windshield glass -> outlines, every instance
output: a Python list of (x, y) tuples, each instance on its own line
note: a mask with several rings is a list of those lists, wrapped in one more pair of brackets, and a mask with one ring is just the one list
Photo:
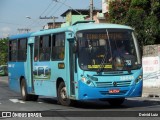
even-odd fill
[(84, 70), (109, 71), (120, 70), (136, 69), (139, 68), (140, 61), (136, 59), (138, 58), (134, 40), (133, 34), (131, 30), (121, 29), (97, 29), (95, 30), (85, 30), (77, 32), (78, 46), (78, 58), (80, 68)]

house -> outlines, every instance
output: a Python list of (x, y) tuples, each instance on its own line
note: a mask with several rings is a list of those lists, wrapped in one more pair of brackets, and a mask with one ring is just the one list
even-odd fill
[[(89, 17), (90, 12), (89, 9), (69, 9), (60, 15), (63, 17), (65, 17), (66, 21), (66, 22), (61, 25), (61, 27), (69, 26), (78, 21), (85, 20), (90, 20), (90, 15)], [(101, 14), (102, 10), (93, 10), (93, 19), (96, 23), (105, 22), (105, 19), (102, 13)]]

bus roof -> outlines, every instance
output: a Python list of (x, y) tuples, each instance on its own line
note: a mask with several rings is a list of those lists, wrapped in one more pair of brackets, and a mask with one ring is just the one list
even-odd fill
[(65, 28), (61, 28), (49, 29), (41, 30), (33, 33), (31, 36), (34, 36), (45, 35), (53, 33), (57, 33), (64, 32), (68, 30), (68, 27), (63, 27)]
[(116, 24), (102, 23), (96, 24), (98, 23), (77, 23), (77, 24), (70, 26), (62, 28), (51, 29), (43, 30), (38, 31), (33, 33), (31, 36), (48, 35), (46, 34), (57, 33), (68, 31), (72, 31), (75, 32), (81, 30), (96, 29), (108, 29), (113, 28), (117, 29), (115, 28), (120, 29), (128, 29), (132, 30), (134, 28), (128, 27), (130, 26)]
[(130, 27), (129, 26), (117, 24), (103, 23), (97, 23), (99, 24), (95, 23), (79, 23), (75, 25), (77, 31), (78, 30), (83, 30), (87, 29), (85, 30), (90, 29), (113, 29), (111, 28), (120, 29), (134, 29)]
[(35, 32), (22, 34), (10, 36), (9, 38), (10, 40), (22, 38), (26, 38), (32, 36), (36, 36), (45, 35), (53, 33), (58, 33), (67, 31), (71, 31), (76, 32), (80, 30), (98, 29), (113, 29), (111, 28), (120, 29), (128, 29), (132, 30), (132, 28), (128, 26), (124, 25), (115, 24), (105, 23), (95, 23), (91, 22), (87, 23), (86, 22), (82, 23), (84, 22), (80, 22), (78, 23), (77, 21), (77, 23), (71, 26), (60, 28), (52, 29), (42, 30)]
[(10, 36), (9, 39), (11, 40), (15, 39), (24, 38), (30, 37), (32, 33), (26, 33), (24, 34), (19, 34)]

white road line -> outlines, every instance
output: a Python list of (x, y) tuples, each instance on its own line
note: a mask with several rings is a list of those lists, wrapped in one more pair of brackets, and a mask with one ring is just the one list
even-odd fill
[(15, 99), (9, 99), (11, 102), (16, 103), (23, 103), (24, 105), (25, 102), (21, 100)]

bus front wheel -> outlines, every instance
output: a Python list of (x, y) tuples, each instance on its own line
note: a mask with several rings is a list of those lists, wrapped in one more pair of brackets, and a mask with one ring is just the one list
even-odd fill
[(59, 85), (58, 90), (58, 95), (57, 93), (58, 97), (58, 103), (60, 103), (62, 105), (67, 106), (71, 105), (71, 101), (67, 96), (67, 92), (66, 87), (64, 83), (65, 82), (61, 82)]

